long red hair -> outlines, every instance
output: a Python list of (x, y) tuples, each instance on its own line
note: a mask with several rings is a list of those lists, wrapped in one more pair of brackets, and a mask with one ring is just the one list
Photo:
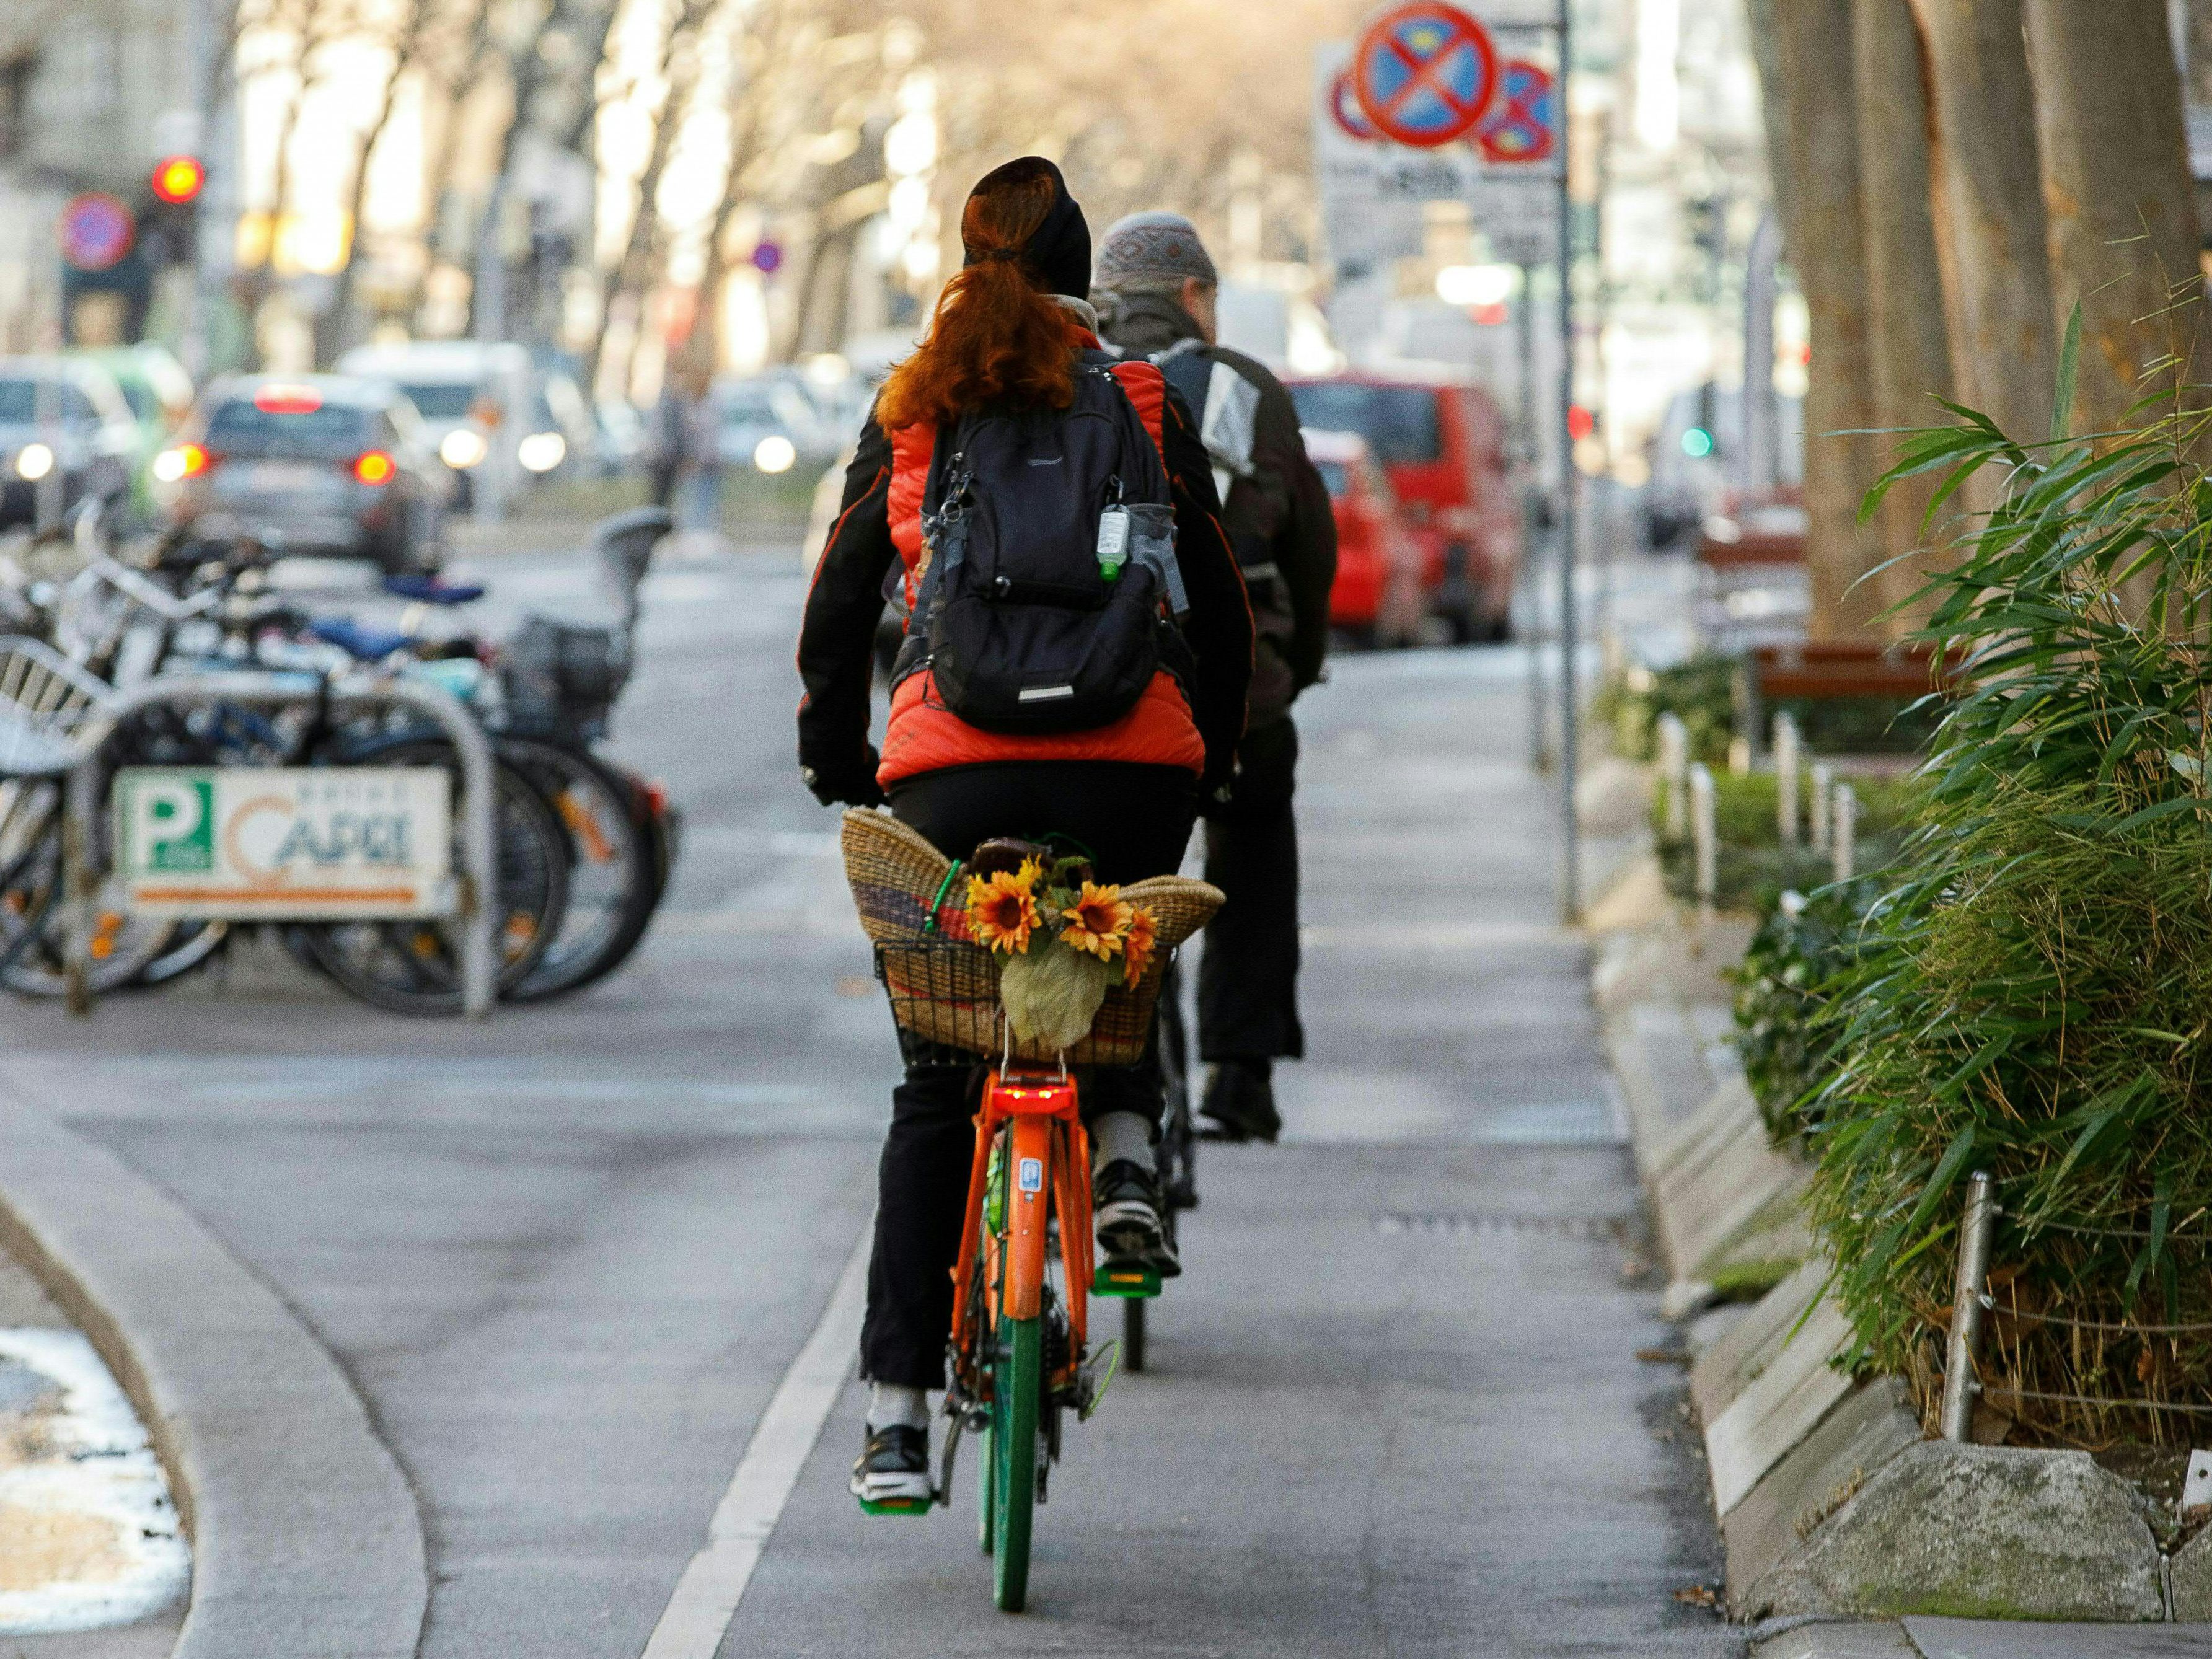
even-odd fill
[(1073, 318), (1025, 276), (1018, 252), (1044, 220), (1056, 199), (1054, 180), (1048, 171), (1009, 166), (987, 179), (968, 200), (962, 217), (962, 242), (975, 260), (951, 278), (941, 292), (927, 339), (890, 375), (878, 398), (876, 417), (885, 430), (953, 418), (963, 410), (997, 401), (1027, 408), (1066, 408), (1073, 401)]

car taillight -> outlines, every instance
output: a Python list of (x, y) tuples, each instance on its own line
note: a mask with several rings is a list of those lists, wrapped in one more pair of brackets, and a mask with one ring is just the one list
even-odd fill
[(214, 459), (204, 447), (197, 443), (188, 442), (166, 450), (156, 456), (152, 466), (153, 476), (161, 483), (175, 483), (199, 477), (208, 471)]
[(389, 453), (378, 450), (370, 450), (362, 454), (354, 463), (353, 474), (359, 482), (374, 486), (384, 484), (391, 480), (396, 471), (395, 464)]
[(666, 817), (669, 802), (668, 787), (665, 780), (656, 778), (648, 781), (645, 787), (645, 793), (650, 813), (653, 818), (658, 819)]

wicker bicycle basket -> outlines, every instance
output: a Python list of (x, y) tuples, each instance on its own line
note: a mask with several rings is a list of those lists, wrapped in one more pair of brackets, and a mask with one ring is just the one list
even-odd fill
[[(999, 994), (999, 961), (969, 937), (963, 871), (916, 831), (885, 813), (853, 810), (844, 815), (842, 850), (861, 925), (876, 945), (876, 973), (884, 986), (908, 1059), (934, 1058), (932, 1049), (994, 1056), (1007, 1051)], [(1150, 912), (1157, 927), (1158, 949), (1136, 986), (1109, 988), (1089, 1036), (1065, 1054), (1069, 1065), (1136, 1066), (1143, 1055), (1166, 965), (1174, 948), (1201, 928), (1224, 902), (1221, 892), (1206, 883), (1164, 875), (1122, 886), (1121, 898)], [(1018, 1058), (1042, 1062), (1059, 1057), (1036, 1044), (1016, 1042), (1010, 1051)]]

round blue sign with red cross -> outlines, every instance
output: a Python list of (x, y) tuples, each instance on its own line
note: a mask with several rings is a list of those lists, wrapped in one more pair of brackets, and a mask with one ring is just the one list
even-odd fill
[(62, 210), (58, 228), (60, 246), (64, 260), (75, 269), (94, 272), (112, 270), (128, 255), (135, 237), (135, 224), (127, 206), (115, 197), (100, 192), (88, 192), (73, 198)]
[(1350, 79), (1360, 109), (1382, 136), (1407, 145), (1430, 149), (1451, 143), (1474, 130), (1488, 112), (1499, 80), (1499, 61), (1491, 34), (1480, 21), (1445, 0), (1412, 0), (1388, 9), (1367, 29), (1354, 52)]
[(1547, 159), (1554, 153), (1557, 112), (1553, 81), (1549, 71), (1535, 64), (1513, 59), (1504, 66), (1498, 98), (1476, 131), (1476, 140), (1486, 160), (1504, 163), (1531, 162)]

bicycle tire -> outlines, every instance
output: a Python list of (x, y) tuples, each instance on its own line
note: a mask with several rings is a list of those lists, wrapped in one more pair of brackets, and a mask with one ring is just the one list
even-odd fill
[[(463, 1001), (452, 925), (441, 921), (301, 923), (287, 928), (287, 941), (348, 994), (388, 1012), (426, 1017), (457, 1013)], [(504, 997), (534, 969), (557, 929), (567, 890), (567, 837), (531, 780), (501, 759), (495, 763), (495, 825), (500, 902), (506, 918), (499, 939), (507, 954), (495, 970), (495, 990)], [(344, 750), (343, 763), (362, 765), (457, 764), (449, 740), (401, 732)], [(461, 817), (455, 788), (454, 833), (458, 838)]]
[(1001, 1319), (999, 1327), (992, 1411), (992, 1447), (994, 1601), (1002, 1612), (1020, 1612), (1026, 1604), (1033, 1513), (1036, 1502), (1039, 1407), (1043, 1391), (1042, 1318)]
[[(638, 788), (622, 772), (586, 751), (539, 740), (505, 739), (497, 744), (501, 757), (528, 777), (553, 811), (568, 846), (569, 878), (562, 924), (537, 964), (506, 996), (520, 1004), (546, 1000), (583, 988), (617, 969), (643, 940), (666, 879)], [(603, 898), (597, 891), (605, 878), (616, 884)]]
[(44, 933), (60, 896), (58, 805), (50, 811), (35, 801), (26, 802), (18, 797), (0, 811), (0, 848), (8, 848), (6, 866), (0, 869), (0, 976)]
[[(13, 913), (0, 944), (0, 987), (32, 1000), (52, 1000), (66, 996), (69, 910), (62, 902), (62, 810), (57, 788), (49, 817), (27, 849), (10, 863), (0, 902)], [(87, 979), (89, 991), (96, 996), (123, 989), (172, 948), (182, 925), (168, 919), (134, 920), (118, 908), (102, 908)]]

